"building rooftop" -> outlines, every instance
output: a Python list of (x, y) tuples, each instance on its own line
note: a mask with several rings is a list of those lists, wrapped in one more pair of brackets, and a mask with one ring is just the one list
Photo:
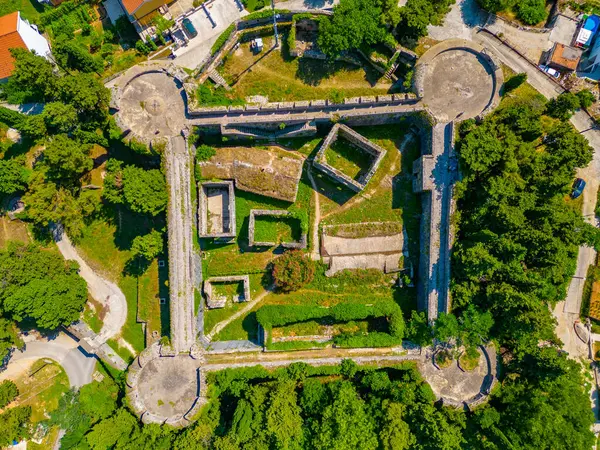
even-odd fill
[(28, 49), (18, 32), (19, 11), (0, 17), (0, 80), (10, 76), (14, 68), (14, 59), (10, 53), (9, 49), (14, 48), (23, 48)]
[(124, 7), (129, 14), (133, 14), (141, 5), (147, 1), (148, 0), (122, 0), (122, 3)]
[(582, 54), (582, 50), (557, 43), (554, 48), (550, 59), (549, 64), (553, 64), (569, 70), (576, 70), (578, 64)]

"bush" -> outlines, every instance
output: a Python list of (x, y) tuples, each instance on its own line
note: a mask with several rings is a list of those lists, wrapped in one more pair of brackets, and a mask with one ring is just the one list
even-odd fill
[(296, 44), (296, 21), (295, 16), (292, 21), (291, 28), (287, 36), (287, 40), (288, 52), (293, 58), (292, 52), (295, 48)]
[(588, 89), (584, 89), (576, 94), (580, 102), (580, 106), (584, 108), (589, 108), (596, 100), (596, 98), (592, 92)]
[(140, 40), (138, 40), (135, 45), (136, 51), (143, 55), (148, 55), (150, 52), (150, 50), (144, 42)]
[(518, 5), (518, 9), (517, 16), (519, 20), (528, 25), (535, 25), (545, 20), (547, 16), (544, 0), (522, 0)]
[(197, 149), (196, 154), (196, 161), (206, 161), (216, 155), (216, 150), (212, 147), (205, 144), (201, 144)]
[(218, 38), (213, 45), (211, 49), (211, 55), (215, 55), (223, 46), (234, 32), (236, 27), (235, 24), (231, 24)]
[(272, 265), (272, 275), (277, 288), (284, 292), (291, 292), (299, 289), (313, 280), (315, 269), (313, 260), (311, 260), (299, 250), (295, 250), (286, 252), (280, 257), (275, 260)]
[(257, 10), (264, 8), (269, 3), (268, 0), (242, 0), (242, 2), (245, 8), (251, 13)]
[(546, 114), (554, 118), (564, 121), (568, 120), (573, 115), (574, 111), (581, 106), (579, 97), (572, 93), (566, 92), (553, 99), (550, 100), (546, 106)]
[(9, 380), (4, 380), (0, 385), (0, 408), (3, 408), (13, 401), (19, 394), (19, 391), (15, 383)]

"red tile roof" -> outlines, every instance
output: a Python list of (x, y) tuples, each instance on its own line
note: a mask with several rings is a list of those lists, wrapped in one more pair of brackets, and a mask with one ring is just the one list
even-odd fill
[(0, 17), (0, 79), (6, 78), (10, 76), (14, 68), (14, 60), (9, 51), (10, 48), (23, 48), (27, 49), (25, 43), (17, 31), (17, 27), (19, 15), (18, 11), (4, 16)]
[(133, 14), (145, 1), (146, 0), (122, 0), (122, 3), (125, 8), (129, 14)]

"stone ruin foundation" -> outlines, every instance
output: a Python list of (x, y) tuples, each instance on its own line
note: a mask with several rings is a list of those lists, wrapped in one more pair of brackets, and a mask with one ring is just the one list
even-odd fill
[(250, 301), (250, 286), (249, 275), (242, 275), (240, 276), (231, 276), (213, 277), (204, 281), (204, 294), (206, 298), (207, 306), (212, 309), (225, 307), (228, 299), (226, 296), (215, 293), (213, 289), (213, 284), (236, 283), (243, 282), (243, 295), (241, 296), (234, 295), (230, 300), (234, 303)]
[[(386, 150), (375, 144), (347, 126), (342, 124), (335, 124), (323, 142), (313, 161), (313, 166), (343, 185), (356, 192), (361, 192), (366, 186), (376, 171), (386, 153)], [(353, 179), (339, 170), (328, 164), (325, 156), (326, 152), (331, 146), (340, 137), (352, 144), (359, 150), (369, 154), (373, 159), (372, 163), (368, 171), (357, 180)]]
[(219, 182), (209, 182), (201, 183), (199, 187), (199, 236), (203, 238), (218, 238), (231, 239), (236, 237), (236, 230), (235, 201), (234, 186), (233, 181), (221, 181)]
[[(284, 210), (251, 210), (249, 220), (249, 246), (273, 247), (279, 244), (277, 242), (255, 242), (255, 224), (257, 215), (259, 216), (291, 217), (291, 212)], [(288, 249), (305, 249), (307, 246), (307, 237), (306, 233), (302, 233), (300, 240), (295, 242), (283, 242), (279, 245), (283, 248)]]

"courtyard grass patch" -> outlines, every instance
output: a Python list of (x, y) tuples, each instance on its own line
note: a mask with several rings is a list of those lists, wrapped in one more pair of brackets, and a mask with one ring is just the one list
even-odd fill
[(365, 173), (369, 170), (373, 162), (373, 156), (360, 149), (346, 140), (339, 138), (329, 146), (325, 152), (325, 157), (328, 164), (356, 181)]
[(35, 0), (3, 0), (0, 4), (0, 17), (18, 11), (20, 12), (22, 17), (33, 23), (37, 23), (41, 13), (52, 8), (51, 6), (39, 2)]
[[(233, 88), (229, 98), (245, 98), (255, 96), (266, 96), (271, 102), (280, 101), (326, 99), (387, 94), (391, 89), (391, 82), (383, 79), (381, 74), (368, 66), (359, 67), (339, 62), (334, 63), (306, 58), (289, 58), (284, 50), (272, 50), (273, 37), (263, 37), (265, 51), (256, 55), (251, 52), (248, 42), (243, 44), (227, 58), (220, 71)], [(285, 42), (285, 32), (280, 38)]]
[(296, 242), (301, 239), (302, 232), (300, 219), (292, 217), (276, 216), (257, 216), (255, 220), (255, 231), (254, 238), (255, 242), (273, 242), (277, 244), (283, 243)]
[(0, 219), (0, 249), (5, 249), (10, 241), (14, 241), (24, 243), (29, 243), (30, 240), (26, 223), (19, 220), (15, 220), (11, 221), (7, 216), (2, 216)]

